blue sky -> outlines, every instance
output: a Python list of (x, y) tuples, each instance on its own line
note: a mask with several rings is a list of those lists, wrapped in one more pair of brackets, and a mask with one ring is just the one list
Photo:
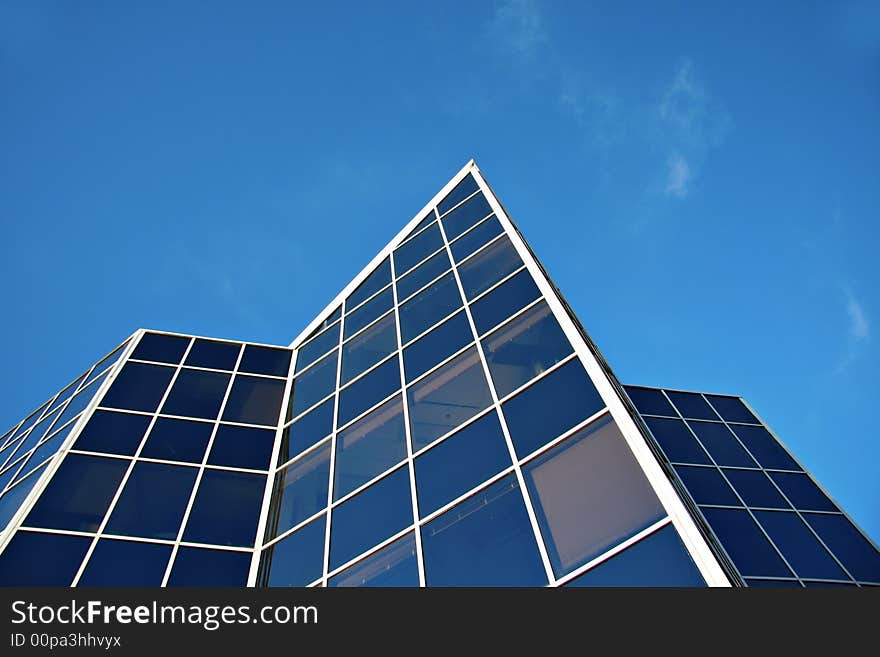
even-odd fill
[(469, 158), (473, 157), (623, 382), (743, 394), (851, 515), (875, 538), (880, 540), (880, 443), (874, 420), (880, 394), (876, 321), (880, 307), (876, 246), (880, 241), (880, 9), (876, 3), (595, 3), (512, 0), (482, 3), (145, 3), (0, 2), (0, 289), (6, 310), (0, 330), (0, 351), (5, 367), (0, 423), (9, 426), (139, 326), (286, 345)]

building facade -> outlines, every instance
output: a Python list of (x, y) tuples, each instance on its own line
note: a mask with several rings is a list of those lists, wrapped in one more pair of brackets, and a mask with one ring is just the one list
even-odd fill
[(622, 387), (472, 162), (468, 163), (289, 345), (282, 347), (140, 330), (0, 439), (0, 583), (8, 585), (455, 586), (733, 586), (879, 583), (880, 554), (738, 398)]

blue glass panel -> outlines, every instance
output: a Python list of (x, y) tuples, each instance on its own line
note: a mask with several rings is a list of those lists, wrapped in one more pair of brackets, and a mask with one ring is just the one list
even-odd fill
[(396, 276), (400, 276), (425, 259), (444, 245), (443, 239), (438, 225), (434, 224), (403, 244), (394, 251), (394, 264)]
[(133, 351), (131, 358), (152, 361), (175, 364), (179, 363), (189, 344), (191, 338), (151, 333), (145, 333)]
[(489, 406), (493, 402), (476, 348), (471, 348), (453, 359), (431, 374), (408, 388), (407, 393), (413, 449), (418, 450), (461, 424)]
[(322, 356), (338, 345), (340, 337), (340, 324), (337, 324), (316, 336), (299, 348), (295, 370), (297, 373), (304, 369), (319, 357)]
[(408, 273), (397, 281), (398, 302), (401, 302), (439, 276), (450, 268), (450, 262), (449, 257), (445, 249), (436, 254), (412, 271)]
[(503, 232), (502, 226), (497, 218), (493, 216), (484, 221), (462, 236), (450, 245), (452, 255), (456, 262), (460, 262), (495, 237)]
[(105, 407), (155, 412), (174, 373), (174, 368), (165, 366), (128, 362), (123, 367), (101, 401), (101, 405)]
[(36, 424), (31, 431), (14, 450), (9, 452), (10, 456), (9, 463), (13, 462), (31, 450), (54, 426), (59, 426), (58, 419), (61, 412), (57, 410), (52, 414), (45, 417)]
[(700, 394), (670, 391), (666, 391), (668, 396), (684, 418), (689, 418), (718, 421), (720, 419)]
[(515, 475), (508, 475), (422, 526), (422, 536), (426, 581), (427, 586), (542, 586), (548, 584), (532, 529)]
[(253, 547), (265, 489), (266, 476), (262, 475), (209, 469), (203, 472), (183, 536), (183, 541), (246, 547)]
[(804, 517), (824, 542), (857, 580), (867, 582), (880, 583), (880, 553), (853, 525), (845, 516), (838, 515), (811, 513), (805, 513)]
[(470, 424), (418, 457), (415, 462), (415, 469), (420, 515), (424, 517), (485, 481), (512, 464), (496, 411), (490, 411), (487, 415)]
[(704, 587), (705, 582), (671, 523), (565, 585), (575, 587)]
[(741, 422), (759, 424), (758, 420), (754, 416), (746, 407), (740, 399), (734, 397), (711, 395), (706, 395), (706, 397), (714, 408), (726, 422)]
[(644, 418), (652, 434), (663, 450), (670, 462), (705, 464), (711, 464), (709, 457), (688, 429), (683, 421), (663, 418)]
[(404, 344), (410, 341), (463, 305), (453, 274), (450, 272), (420, 292), (400, 307), (400, 319), (402, 340)]
[(161, 585), (169, 558), (172, 550), (172, 546), (159, 544), (107, 539), (102, 539), (98, 542), (78, 583), (80, 587), (140, 586), (147, 587), (157, 587)]
[(276, 475), (266, 533), (266, 540), (273, 538), (315, 514), (327, 505), (329, 478), (330, 444), (329, 440), (325, 445), (306, 455), (288, 466)]
[(462, 311), (434, 329), (418, 340), (414, 342), (404, 350), (404, 363), (407, 383), (413, 380), (473, 341), (473, 334), (467, 319), (466, 314)]
[(479, 334), (483, 334), (490, 329), (496, 326), (532, 301), (541, 295), (529, 272), (524, 270), (513, 276), (486, 295), (471, 304), (471, 311), (475, 326)]
[(625, 386), (625, 390), (640, 414), (647, 415), (659, 415), (671, 417), (677, 417), (671, 405), (660, 390)]
[(804, 586), (814, 588), (837, 588), (844, 587), (853, 588), (858, 586), (855, 582), (836, 582), (814, 581), (804, 581)]
[(175, 540), (198, 473), (197, 468), (142, 462), (137, 462), (110, 517), (104, 533), (111, 534)]
[(741, 574), (745, 576), (792, 577), (793, 575), (763, 534), (747, 511), (733, 509), (703, 508), (702, 512), (724, 548), (734, 562)]
[(297, 375), (292, 385), (290, 409), (288, 413), (288, 419), (294, 418), (334, 391), (336, 385), (337, 365), (337, 359), (338, 351), (334, 351), (306, 371)]
[(75, 395), (64, 408), (57, 420), (50, 430), (53, 431), (63, 426), (84, 410), (92, 400), (100, 385), (103, 380), (103, 378), (94, 381)]
[(322, 515), (290, 535), (263, 551), (259, 580), (265, 585), (277, 587), (305, 586), (322, 577), (325, 535), (326, 515)]
[(507, 236), (497, 240), (459, 266), (459, 273), (463, 289), (468, 300), (472, 300), (477, 296), (522, 266), (522, 261)]
[(825, 548), (819, 542), (801, 519), (795, 513), (770, 511), (756, 511), (755, 516), (799, 577), (819, 579), (849, 579)]
[(345, 384), (377, 363), (397, 349), (397, 334), (395, 316), (393, 311), (343, 345), (340, 385)]
[(334, 508), (331, 525), (330, 564), (331, 570), (336, 568), (413, 523), (412, 503), (410, 493), (409, 471), (407, 467), (403, 467)]
[(770, 476), (794, 506), (800, 510), (838, 511), (838, 509), (810, 478), (804, 474), (771, 472)]
[(694, 421), (688, 421), (689, 425), (705, 448), (719, 466), (758, 467), (755, 463), (730, 431), (724, 424), (718, 423)]
[(159, 417), (151, 430), (141, 453), (143, 457), (193, 463), (201, 463), (214, 426), (211, 422), (197, 422)]
[(301, 453), (331, 433), (333, 429), (333, 417), (335, 405), (335, 398), (331, 398), (303, 416), (283, 431), (278, 464), (283, 464), (292, 458)]
[(182, 547), (178, 549), (168, 581), (168, 586), (216, 586), (241, 587), (246, 585), (251, 559), (251, 552), (235, 552), (223, 550), (188, 547)]
[(245, 347), (239, 367), (239, 371), (251, 373), (282, 377), (286, 377), (289, 371), (291, 355), (291, 350), (283, 348), (275, 348), (249, 344)]
[(242, 344), (203, 339), (196, 339), (186, 358), (185, 365), (197, 367), (226, 370), (234, 370)]
[(406, 458), (406, 440), (403, 416), (402, 398), (398, 396), (368, 414), (337, 435), (334, 493), (334, 499), (338, 499)]
[(753, 579), (749, 578), (744, 580), (749, 587), (760, 588), (801, 588), (802, 586), (798, 580), (792, 579), (779, 580), (765, 579)]
[(441, 218), (447, 238), (450, 242), (483, 219), (493, 212), (485, 197), (481, 193), (469, 199)]
[(149, 416), (98, 410), (92, 416), (75, 441), (74, 448), (80, 450), (127, 455), (133, 455), (137, 450), (151, 420)]
[(478, 189), (478, 185), (473, 177), (470, 173), (464, 177), (442, 201), (437, 205), (437, 209), (440, 214), (444, 214)]
[(725, 469), (724, 472), (730, 482), (742, 498), (747, 506), (752, 507), (781, 508), (786, 509), (791, 508), (763, 472), (754, 470), (739, 470)]
[(341, 306), (335, 309), (328, 317), (318, 324), (308, 336), (303, 340), (307, 341), (313, 338), (340, 319), (341, 317)]
[(518, 456), (522, 458), (577, 424), (602, 409), (605, 405), (579, 361), (574, 359), (504, 403), (502, 408)]
[(752, 455), (756, 458), (762, 467), (792, 470), (797, 470), (801, 469), (785, 450), (763, 426), (753, 426), (733, 425), (732, 429)]
[(740, 501), (715, 467), (707, 468), (684, 466), (676, 466), (675, 470), (693, 499), (698, 504), (733, 506), (743, 506)]
[(328, 581), (329, 587), (419, 587), (419, 577), (414, 536), (412, 533), (398, 539), (375, 553), (346, 569)]
[(68, 454), (23, 523), (28, 526), (96, 532), (129, 464), (127, 460)]
[(421, 220), (420, 220), (410, 232), (409, 235), (414, 235), (418, 233), (431, 223), (437, 218), (432, 208)]
[(92, 540), (88, 537), (18, 531), (13, 537), (0, 556), (0, 581), (5, 586), (57, 586), (66, 587), (70, 585)]
[(122, 352), (127, 346), (129, 341), (127, 340), (99, 361), (93, 368), (89, 375), (89, 381), (93, 380), (117, 361)]
[(387, 285), (391, 280), (391, 274), (390, 259), (386, 258), (374, 271), (370, 273), (367, 277), (347, 299), (345, 303), (347, 311), (355, 307)]
[(285, 384), (283, 381), (236, 374), (223, 413), (223, 421), (273, 426), (278, 424)]
[(271, 455), (275, 438), (275, 431), (270, 429), (262, 429), (220, 424), (215, 435), (207, 463), (214, 465), (244, 468), (248, 469), (267, 470), (270, 465)]
[[(20, 481), (31, 472), (37, 466), (43, 463), (51, 456), (55, 455), (57, 451), (69, 433), (74, 423), (70, 423), (64, 428), (56, 432), (31, 452), (31, 456), (26, 460), (24, 465), (16, 476), (15, 484)], [(0, 491), (5, 483), (0, 475)], [(10, 469), (14, 470), (16, 466), (14, 466)]]
[(401, 386), (398, 356), (396, 355), (340, 392), (337, 425), (342, 426), (391, 394)]
[(162, 414), (186, 416), (209, 419), (215, 419), (219, 412), (231, 375), (224, 373), (210, 372), (183, 368), (178, 375), (161, 410)]
[(343, 334), (345, 339), (347, 339), (373, 322), (393, 307), (393, 292), (390, 287), (366, 303), (356, 309), (345, 317)]
[(2, 532), (13, 516), (18, 510), (25, 499), (44, 470), (44, 466), (37, 469), (29, 476), (21, 481), (20, 483), (6, 491), (0, 498), (0, 532)]

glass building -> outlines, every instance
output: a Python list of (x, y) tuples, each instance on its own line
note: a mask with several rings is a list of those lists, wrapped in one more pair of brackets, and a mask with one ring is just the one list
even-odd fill
[(140, 330), (0, 438), (0, 585), (448, 586), (654, 586), (867, 585), (880, 583), (880, 553), (738, 397), (622, 386), (488, 186), (472, 160), (423, 208), (328, 306), (286, 347)]

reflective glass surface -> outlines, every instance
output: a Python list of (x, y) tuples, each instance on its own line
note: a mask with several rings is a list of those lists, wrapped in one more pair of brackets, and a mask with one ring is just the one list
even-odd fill
[(690, 494), (698, 504), (733, 506), (741, 506), (742, 504), (728, 484), (717, 469), (713, 467), (709, 468), (688, 466), (676, 466), (675, 470)]
[(683, 417), (687, 419), (701, 419), (718, 421), (719, 417), (706, 402), (700, 394), (685, 392), (668, 391), (666, 393)]
[(789, 470), (800, 470), (800, 468), (791, 457), (763, 426), (732, 425), (732, 429), (748, 450), (758, 461), (762, 467)]
[(452, 272), (450, 272), (410, 299), (400, 307), (400, 320), (402, 340), (404, 344), (408, 342), (462, 306), (461, 298)]
[(241, 348), (241, 344), (202, 339), (196, 339), (186, 358), (185, 365), (198, 367), (233, 371)]
[(471, 230), (463, 235), (450, 245), (452, 255), (456, 262), (460, 262), (495, 237), (503, 232), (502, 226), (497, 218), (493, 216), (482, 222)]
[(123, 367), (101, 401), (101, 406), (115, 408), (152, 412), (156, 410), (175, 371), (172, 367), (139, 363), (127, 362)]
[(849, 579), (825, 548), (819, 542), (797, 514), (791, 512), (769, 511), (755, 511), (755, 516), (785, 557), (798, 576), (802, 578), (827, 579)]
[(78, 586), (94, 587), (122, 586), (158, 587), (162, 583), (167, 564), (171, 554), (172, 546), (159, 544), (107, 539), (100, 539), (97, 544), (79, 581)]
[(837, 511), (836, 507), (811, 479), (806, 474), (773, 472), (768, 474), (795, 507), (801, 510)]
[(639, 413), (647, 415), (659, 415), (673, 417), (677, 416), (671, 405), (660, 390), (625, 386), (626, 391)]
[(245, 346), (238, 371), (250, 373), (282, 377), (286, 377), (289, 370), (291, 354), (290, 350), (249, 344)]
[(418, 568), (414, 535), (410, 533), (339, 573), (328, 581), (328, 587), (419, 587)]
[(792, 574), (747, 511), (734, 509), (703, 508), (702, 511), (723, 546), (742, 575), (747, 576), (792, 577)]
[(401, 387), (398, 355), (390, 359), (344, 389), (340, 392), (337, 422), (338, 426), (342, 426), (388, 396)]
[(398, 301), (401, 302), (439, 276), (450, 268), (450, 264), (449, 257), (445, 249), (436, 254), (403, 277), (398, 279), (397, 283)]
[(241, 587), (246, 585), (252, 553), (180, 546), (177, 551), (168, 582), (168, 586), (218, 586)]
[(330, 459), (330, 441), (289, 465), (276, 475), (272, 499), (273, 505), (270, 511), (267, 527), (266, 540), (273, 538), (315, 514), (327, 505)]
[(336, 324), (320, 334), (316, 336), (299, 348), (297, 356), (297, 360), (295, 369), (297, 373), (304, 369), (319, 357), (322, 356), (338, 345), (340, 337), (340, 324)]
[(231, 375), (224, 373), (202, 371), (183, 368), (179, 373), (173, 384), (170, 393), (162, 406), (161, 413), (169, 415), (176, 415), (210, 419), (215, 419), (219, 413)]
[(55, 586), (66, 587), (70, 585), (79, 568), (92, 539), (89, 537), (17, 531), (0, 556), (0, 581), (7, 586)]
[(151, 420), (149, 416), (97, 410), (80, 433), (74, 444), (75, 449), (98, 452), (127, 455), (133, 455), (137, 450)]
[(459, 273), (463, 289), (468, 300), (472, 300), (523, 265), (522, 261), (510, 241), (508, 237), (504, 236), (480, 251), (459, 266)]
[(342, 365), (340, 385), (344, 385), (397, 349), (397, 334), (395, 316), (392, 312), (344, 344), (342, 351)]
[(471, 311), (475, 326), (480, 335), (497, 325), (541, 295), (529, 272), (524, 270), (519, 272), (487, 294), (471, 304)]
[(730, 422), (753, 423), (757, 425), (758, 421), (754, 416), (746, 407), (740, 399), (733, 397), (710, 395), (706, 395), (709, 402), (725, 421)]
[(757, 467), (755, 463), (730, 431), (724, 424), (708, 422), (690, 421), (689, 425), (716, 463), (721, 466)]
[(443, 239), (438, 225), (434, 224), (403, 244), (394, 251), (394, 264), (396, 276), (400, 276), (412, 268), (431, 254), (443, 247)]
[(709, 457), (689, 430), (683, 421), (675, 419), (657, 418), (644, 418), (651, 432), (671, 462), (684, 463), (711, 464)]
[(253, 547), (265, 488), (266, 475), (207, 469), (203, 473), (182, 539), (191, 542), (247, 547)]
[(789, 508), (789, 504), (785, 501), (768, 477), (763, 472), (755, 470), (744, 470), (724, 469), (725, 475), (748, 507)]
[(845, 516), (839, 515), (812, 513), (803, 513), (804, 517), (810, 526), (841, 561), (848, 571), (858, 580), (868, 582), (880, 583), (880, 553), (853, 525)]
[(304, 372), (297, 375), (292, 384), (290, 411), (288, 411), (288, 419), (297, 416), (334, 391), (336, 383), (337, 367), (337, 357), (338, 351), (334, 351)]
[(484, 195), (477, 194), (460, 205), (441, 218), (448, 241), (453, 240), (479, 221), (493, 212)]
[(111, 534), (175, 540), (197, 476), (197, 468), (144, 462), (137, 462), (123, 488), (122, 493), (110, 517), (105, 532)]
[(438, 203), (437, 210), (440, 214), (444, 214), (478, 189), (476, 181), (470, 173), (463, 178), (443, 200)]
[(325, 535), (326, 515), (322, 515), (283, 539), (264, 550), (259, 581), (267, 586), (306, 586), (322, 576)]
[(350, 294), (345, 303), (347, 311), (351, 310), (387, 285), (391, 280), (391, 274), (390, 259), (386, 258), (358, 287), (355, 291)]
[(333, 429), (333, 419), (335, 404), (335, 398), (330, 398), (303, 416), (283, 431), (280, 452), (278, 459), (278, 464), (283, 464), (329, 435)]
[(237, 374), (234, 379), (223, 413), (223, 420), (231, 422), (274, 426), (278, 423), (285, 382), (280, 380), (275, 380)]
[(211, 422), (198, 422), (159, 417), (151, 429), (140, 455), (149, 458), (196, 463), (201, 463), (214, 426)]
[(275, 431), (271, 429), (263, 429), (220, 424), (214, 437), (207, 463), (213, 465), (262, 470), (267, 470), (270, 465), (271, 455), (275, 438)]
[(150, 333), (145, 333), (142, 337), (133, 351), (131, 357), (135, 359), (175, 364), (179, 363), (183, 356), (190, 341), (188, 337), (175, 336)]
[(389, 287), (370, 300), (346, 315), (344, 322), (344, 339), (347, 339), (370, 324), (390, 310), (393, 304), (393, 291)]
[(413, 380), (473, 341), (473, 335), (464, 310), (432, 330), (409, 346), (404, 351), (404, 364), (407, 383)]

